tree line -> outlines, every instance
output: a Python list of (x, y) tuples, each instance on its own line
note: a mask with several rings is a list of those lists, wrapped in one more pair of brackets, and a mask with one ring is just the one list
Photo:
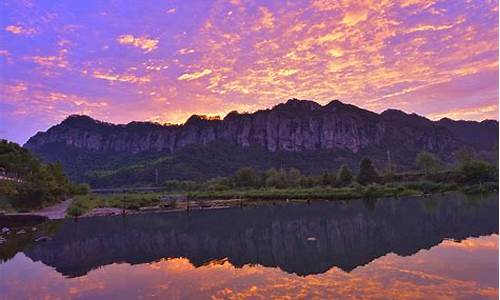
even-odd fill
[(476, 159), (470, 150), (463, 148), (455, 153), (456, 163), (451, 169), (444, 166), (437, 156), (429, 152), (424, 151), (419, 153), (415, 159), (415, 165), (419, 170), (415, 172), (397, 173), (397, 165), (390, 164), (380, 172), (369, 158), (363, 158), (360, 162), (356, 175), (347, 164), (342, 165), (337, 171), (327, 171), (317, 175), (305, 175), (297, 168), (281, 169), (271, 168), (264, 172), (260, 172), (249, 166), (238, 169), (233, 176), (225, 177), (217, 177), (204, 182), (171, 180), (166, 181), (165, 185), (167, 190), (174, 191), (217, 190), (256, 188), (274, 188), (281, 189), (295, 187), (307, 188), (325, 186), (342, 188), (355, 184), (364, 185), (381, 184), (392, 182), (413, 180), (407, 178), (416, 178), (420, 180), (439, 181), (450, 181), (460, 184), (469, 185), (498, 180), (498, 168), (485, 161)]

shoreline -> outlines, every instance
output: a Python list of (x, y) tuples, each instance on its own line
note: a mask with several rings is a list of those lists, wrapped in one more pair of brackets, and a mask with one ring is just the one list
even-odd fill
[[(207, 206), (194, 205), (190, 206), (188, 210), (186, 207), (174, 208), (165, 208), (141, 210), (134, 210), (126, 209), (123, 215), (123, 209), (112, 207), (103, 207), (95, 208), (78, 217), (70, 216), (66, 216), (66, 218), (75, 219), (96, 217), (117, 216), (138, 215), (164, 213), (168, 213), (183, 212), (188, 213), (191, 211), (202, 211), (223, 209), (236, 208), (254, 208), (266, 206), (277, 206), (275, 207), (291, 205), (308, 205), (320, 202), (355, 201), (363, 200), (363, 198), (329, 199), (323, 198), (317, 198), (313, 199), (278, 199), (274, 200), (262, 199), (233, 199), (229, 200), (219, 199), (210, 200), (202, 199), (206, 202), (210, 201), (219, 202), (215, 205)], [(430, 197), (437, 194), (431, 194), (417, 193), (415, 194), (401, 196), (401, 197), (424, 198)], [(382, 199), (400, 199), (399, 198), (384, 196), (370, 199), (376, 201)], [(456, 191), (445, 192), (438, 195), (442, 195), (452, 193), (456, 193)], [(194, 203), (201, 201), (199, 200), (190, 200)], [(217, 205), (218, 203), (222, 203), (226, 205)], [(236, 205), (228, 205), (227, 204), (236, 203)]]

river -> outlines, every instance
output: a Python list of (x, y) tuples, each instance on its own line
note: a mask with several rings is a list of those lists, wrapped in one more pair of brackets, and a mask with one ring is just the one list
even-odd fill
[[(307, 204), (137, 215), (87, 218), (77, 220), (48, 221), (22, 240), (0, 245), (0, 299), (7, 299), (250, 299), (332, 299), (337, 298), (362, 299), (498, 299), (498, 194), (471, 196), (448, 194), (426, 198), (413, 197), (394, 199), (318, 202)], [(43, 233), (51, 238), (44, 242), (33, 242), (34, 237)]]

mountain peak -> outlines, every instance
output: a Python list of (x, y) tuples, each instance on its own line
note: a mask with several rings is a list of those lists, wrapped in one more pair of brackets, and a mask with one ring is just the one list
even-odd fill
[(73, 114), (71, 115), (70, 115), (62, 121), (65, 122), (83, 121), (97, 121), (91, 117), (87, 115), (81, 114)]
[(104, 122), (97, 120), (96, 120), (91, 117), (87, 115), (84, 115), (74, 114), (69, 116), (60, 123), (60, 125), (64, 126), (75, 127), (79, 127), (92, 126), (92, 125), (104, 123)]
[(330, 107), (336, 107), (344, 106), (348, 105), (346, 104), (341, 101), (337, 99), (335, 99), (331, 101), (325, 106)]
[(221, 121), (220, 116), (215, 116), (199, 115), (195, 114), (188, 118), (188, 119), (185, 124), (186, 125), (197, 125), (206, 124), (210, 122), (217, 121)]
[(331, 101), (323, 107), (327, 109), (327, 110), (334, 111), (352, 110), (353, 111), (362, 111), (369, 112), (357, 106), (351, 104), (345, 103), (337, 99), (336, 99)]
[(428, 125), (432, 124), (430, 120), (422, 116), (418, 115), (414, 113), (409, 114), (403, 111), (396, 109), (388, 109), (386, 110), (379, 115), (381, 115), (383, 119), (390, 121), (403, 122), (408, 124), (408, 125), (412, 124), (413, 125)]
[(293, 98), (284, 103), (281, 103), (273, 107), (272, 110), (278, 110), (293, 111), (295, 112), (304, 110), (307, 111), (312, 111), (321, 109), (322, 107), (321, 105), (314, 101), (308, 100), (304, 100)]

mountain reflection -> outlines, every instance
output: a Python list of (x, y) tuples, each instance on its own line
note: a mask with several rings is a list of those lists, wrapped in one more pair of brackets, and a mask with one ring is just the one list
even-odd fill
[(23, 252), (30, 258), (53, 267), (61, 274), (71, 277), (82, 276), (91, 270), (108, 264), (125, 262), (131, 264), (147, 263), (164, 258), (186, 257), (196, 267), (215, 260), (226, 259), (237, 267), (249, 264), (258, 264), (268, 267), (277, 267), (289, 273), (295, 273), (301, 276), (325, 272), (334, 266), (348, 272), (377, 258), (391, 252), (404, 256), (412, 255), (422, 249), (428, 249), (447, 239), (461, 240), (469, 237), (498, 233), (498, 195), (494, 194), (487, 197), (470, 199), (460, 195), (450, 195), (428, 198), (384, 199), (366, 206), (366, 201), (327, 202), (279, 207), (240, 208), (218, 210), (185, 212), (81, 219), (77, 222), (65, 220), (50, 241), (36, 244)]

